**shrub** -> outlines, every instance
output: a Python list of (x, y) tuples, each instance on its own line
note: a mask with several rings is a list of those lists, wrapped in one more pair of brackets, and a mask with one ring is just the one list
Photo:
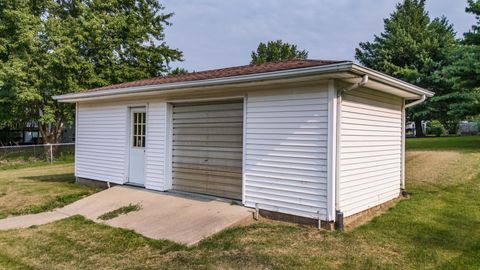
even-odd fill
[(442, 124), (437, 120), (433, 120), (427, 124), (427, 134), (432, 134), (438, 137), (439, 136), (446, 134), (446, 130)]

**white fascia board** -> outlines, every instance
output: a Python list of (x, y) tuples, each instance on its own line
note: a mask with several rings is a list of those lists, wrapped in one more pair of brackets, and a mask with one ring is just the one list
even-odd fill
[(367, 74), (370, 78), (383, 83), (390, 85), (415, 94), (419, 95), (419, 99), (424, 95), (427, 97), (431, 97), (435, 94), (433, 92), (398, 79), (372, 69), (355, 64), (352, 64), (352, 71), (355, 71), (361, 74)]
[(53, 99), (62, 102), (75, 102), (87, 98), (91, 98), (107, 96), (121, 96), (131, 94), (150, 92), (157, 92), (175, 91), (193, 88), (206, 87), (242, 83), (289, 78), (299, 76), (307, 76), (325, 73), (347, 71), (352, 68), (352, 62), (345, 62), (341, 63), (303, 68), (285, 70), (281, 71), (260, 73), (245, 75), (212, 79), (164, 84), (114, 89), (101, 90), (97, 91), (76, 93), (54, 96)]

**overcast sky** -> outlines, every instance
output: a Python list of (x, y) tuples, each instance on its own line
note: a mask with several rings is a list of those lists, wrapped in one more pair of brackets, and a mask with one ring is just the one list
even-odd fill
[[(174, 16), (170, 21), (174, 24), (166, 30), (166, 44), (184, 51), (184, 62), (172, 64), (176, 66), (180, 66), (193, 71), (249, 64), (251, 51), (256, 49), (259, 42), (280, 39), (286, 42), (297, 44), (299, 48), (308, 50), (311, 59), (354, 60), (354, 50), (359, 42), (372, 40), (374, 34), (380, 34), (383, 29), (383, 21), (394, 9), (399, 0), (254, 0), (166, 0), (161, 1), (166, 8), (165, 12), (175, 12)], [(446, 16), (453, 25), (459, 38), (476, 22), (474, 16), (465, 12), (466, 0), (427, 0), (427, 9), (431, 17)]]

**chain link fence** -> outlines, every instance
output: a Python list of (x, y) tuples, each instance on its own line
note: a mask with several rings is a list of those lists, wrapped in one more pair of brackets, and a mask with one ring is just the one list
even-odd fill
[(75, 147), (75, 143), (64, 143), (62, 144), (53, 144), (31, 145), (5, 146), (0, 146), (0, 168), (5, 166), (41, 162), (45, 163), (68, 162), (74, 162)]

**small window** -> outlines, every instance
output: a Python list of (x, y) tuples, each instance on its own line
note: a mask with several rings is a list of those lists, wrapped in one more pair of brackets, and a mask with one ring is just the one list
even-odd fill
[(133, 112), (132, 115), (132, 146), (141, 148), (145, 147), (145, 143), (146, 119), (146, 113), (144, 112)]

